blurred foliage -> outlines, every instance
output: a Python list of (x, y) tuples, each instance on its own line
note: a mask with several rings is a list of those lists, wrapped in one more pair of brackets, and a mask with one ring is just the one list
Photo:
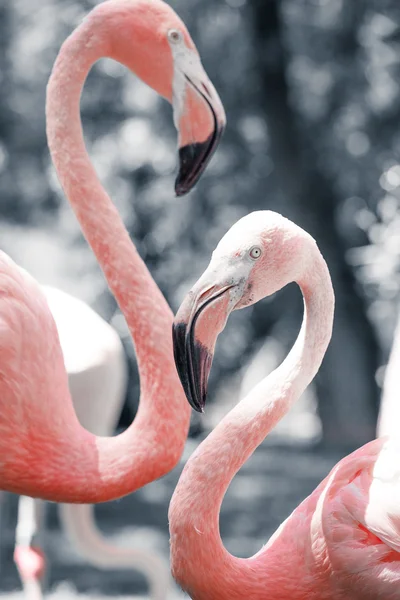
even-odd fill
[(349, 250), (348, 256), (366, 295), (369, 306), (369, 315), (375, 326), (386, 357), (390, 348), (400, 295), (400, 133), (397, 126), (400, 116), (400, 7), (397, 2), (373, 0), (345, 4), (339, 0), (317, 0), (313, 2), (283, 2), (283, 10), (287, 27), (286, 40), (291, 52), (291, 62), (288, 75), (292, 91), (292, 105), (304, 127), (312, 131), (320, 165), (332, 177), (338, 196), (338, 203), (335, 224)]
[[(207, 263), (216, 243), (235, 220), (254, 209), (271, 208), (292, 216), (278, 173), (287, 167), (270, 147), (285, 133), (267, 102), (262, 70), (282, 69), (298, 146), (310, 150), (307, 169), (317, 171), (325, 188), (319, 190), (318, 202), (331, 197), (332, 217), (323, 224), (327, 232), (333, 230), (341, 242), (359, 283), (359, 289), (386, 356), (389, 349), (399, 295), (400, 211), (400, 134), (397, 125), (400, 114), (399, 65), (400, 7), (395, 0), (364, 0), (358, 3), (341, 0), (263, 0), (262, 5), (255, 0), (170, 0), (188, 26), (200, 52), (208, 74), (221, 95), (228, 117), (228, 128), (219, 149), (203, 179), (188, 198), (175, 199), (173, 190), (176, 162), (176, 138), (169, 106), (121, 66), (104, 58), (91, 71), (82, 98), (82, 119), (89, 152), (102, 180), (121, 213), (137, 247), (174, 310)], [(0, 7), (0, 217), (20, 223), (61, 223), (60, 230), (70, 244), (82, 246), (82, 273), (96, 279), (100, 303), (108, 304), (110, 318), (126, 340), (128, 334), (57, 183), (46, 148), (44, 107), (46, 82), (61, 43), (97, 1), (83, 0), (4, 0)], [(269, 310), (257, 307), (235, 314), (235, 325), (221, 338), (212, 373), (214, 383), (238, 369), (250, 356), (256, 339), (265, 336), (283, 315), (280, 306), (272, 299)], [(279, 29), (263, 40), (263, 33), (254, 34), (259, 13), (275, 7), (279, 14)], [(295, 185), (297, 180), (289, 167), (283, 175)], [(132, 398), (137, 398), (138, 382), (133, 374)], [(128, 351), (134, 363), (133, 349), (127, 344)]]

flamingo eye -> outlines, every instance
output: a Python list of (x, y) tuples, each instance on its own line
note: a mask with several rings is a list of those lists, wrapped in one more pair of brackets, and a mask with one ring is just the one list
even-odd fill
[(257, 246), (255, 246), (251, 248), (249, 252), (249, 256), (254, 260), (258, 259), (261, 255), (261, 248)]
[(183, 35), (182, 34), (179, 30), (175, 29), (170, 29), (167, 34), (168, 36), (169, 41), (174, 44), (180, 43), (183, 39)]

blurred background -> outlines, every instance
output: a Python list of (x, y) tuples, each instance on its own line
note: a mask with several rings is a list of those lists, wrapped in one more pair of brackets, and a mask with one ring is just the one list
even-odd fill
[[(101, 179), (116, 204), (137, 247), (174, 311), (207, 264), (217, 242), (237, 219), (253, 210), (272, 209), (295, 221), (313, 235), (328, 263), (337, 297), (334, 334), (320, 373), (306, 394), (235, 479), (223, 504), (221, 525), (224, 541), (230, 551), (246, 557), (259, 549), (280, 522), (312, 490), (339, 457), (374, 437), (382, 381), (397, 318), (400, 290), (400, 6), (396, 0), (190, 0), (171, 0), (171, 4), (185, 21), (200, 52), (205, 67), (227, 110), (228, 128), (208, 171), (188, 198), (176, 199), (172, 188), (176, 171), (176, 137), (170, 107), (120, 65), (104, 59), (91, 70), (82, 99), (82, 118), (89, 152)], [(91, 0), (0, 0), (0, 247), (42, 283), (51, 284), (84, 300), (119, 332), (130, 366), (128, 391), (118, 428), (125, 428), (135, 415), (140, 392), (135, 357), (127, 327), (58, 184), (46, 146), (44, 106), (47, 79), (61, 43), (97, 1)], [(219, 340), (211, 374), (208, 411), (204, 417), (194, 419), (183, 462), (199, 442), (239, 398), (282, 360), (297, 335), (302, 315), (301, 294), (293, 284), (276, 296), (233, 315)], [(179, 470), (124, 500), (95, 508), (100, 527), (120, 544), (145, 543), (168, 555), (167, 507)], [(50, 586), (54, 593), (122, 595), (145, 592), (145, 582), (135, 572), (102, 573), (81, 562), (59, 527), (54, 505), (48, 511), (48, 532), (44, 539), (52, 554)], [(12, 560), (17, 499), (3, 498), (1, 590), (14, 590), (20, 585)]]

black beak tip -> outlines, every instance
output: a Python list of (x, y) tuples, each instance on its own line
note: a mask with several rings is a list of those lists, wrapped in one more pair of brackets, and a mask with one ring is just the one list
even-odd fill
[(207, 148), (210, 142), (206, 141), (207, 142), (191, 144), (184, 146), (179, 149), (179, 171), (175, 183), (175, 192), (178, 197), (185, 195), (193, 188), (200, 178), (204, 170), (206, 165), (203, 159), (207, 152)]
[(190, 401), (190, 403), (193, 409), (197, 412), (201, 414), (204, 414), (205, 412), (205, 402), (206, 398), (204, 396), (200, 402)]
[(175, 183), (175, 191), (176, 197), (181, 197), (187, 194), (191, 189), (191, 187), (179, 182), (177, 177), (177, 179)]
[(192, 189), (199, 180), (205, 170), (217, 147), (222, 134), (223, 129), (217, 129), (203, 142), (190, 144), (183, 146), (179, 149), (179, 162), (180, 166), (178, 175), (175, 182), (175, 192), (178, 197), (185, 195)]
[(187, 399), (192, 408), (199, 413), (204, 413), (207, 391), (207, 377), (203, 375), (198, 376), (196, 367), (202, 364), (202, 357), (205, 361), (205, 364), (211, 366), (212, 358), (200, 345), (195, 344), (194, 360), (195, 364), (191, 363), (190, 366), (187, 361), (188, 357), (186, 344), (187, 334), (187, 324), (183, 322), (178, 322), (173, 324), (172, 332), (173, 338), (173, 347), (175, 363), (180, 380)]

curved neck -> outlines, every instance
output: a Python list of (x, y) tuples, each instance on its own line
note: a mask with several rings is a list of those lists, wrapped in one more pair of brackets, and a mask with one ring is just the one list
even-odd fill
[(58, 177), (66, 195), (78, 219), (83, 232), (97, 259), (124, 315), (134, 341), (141, 341), (135, 347), (137, 354), (143, 389), (149, 388), (148, 352), (163, 354), (172, 346), (165, 339), (172, 336), (158, 336), (159, 332), (170, 328), (172, 321), (172, 313), (162, 294), (139, 256), (117, 211), (99, 180), (85, 148), (80, 115), (80, 99), (83, 85), (92, 66), (99, 59), (110, 54), (105, 29), (100, 29), (97, 22), (89, 18), (64, 43), (54, 66), (47, 89), (46, 117), (47, 121), (47, 137), (51, 155)]
[[(187, 463), (171, 501), (169, 517), (171, 536), (171, 557), (173, 574), (182, 586), (197, 600), (213, 597), (206, 591), (223, 589), (225, 593), (233, 584), (232, 595), (215, 595), (219, 598), (238, 597), (239, 573), (246, 586), (246, 596), (250, 594), (252, 584), (260, 586), (260, 574), (254, 567), (254, 559), (238, 559), (229, 554), (223, 546), (219, 530), (219, 512), (225, 494), (231, 481), (237, 472), (277, 423), (288, 411), (317, 373), (331, 336), (334, 307), (334, 296), (327, 265), (310, 237), (311, 259), (298, 281), (303, 293), (305, 310), (301, 330), (291, 351), (283, 363), (251, 391), (222, 421), (199, 447)], [(266, 577), (266, 585), (273, 584), (273, 564), (270, 570), (263, 568), (262, 577)], [(207, 579), (201, 577), (206, 571)]]
[[(79, 502), (106, 500), (127, 494), (171, 469), (176, 463), (182, 451), (188, 429), (190, 413), (174, 366), (171, 333), (173, 315), (166, 301), (137, 252), (115, 207), (101, 184), (91, 163), (85, 147), (80, 116), (80, 99), (83, 85), (90, 69), (97, 60), (112, 54), (108, 33), (114, 22), (108, 19), (104, 4), (101, 14), (91, 13), (65, 42), (56, 61), (48, 84), (46, 110), (48, 142), (52, 159), (62, 187), (78, 219), (85, 237), (93, 250), (130, 329), (136, 351), (141, 384), (141, 400), (134, 424), (123, 434), (115, 438), (91, 438), (95, 451), (87, 443), (82, 446), (89, 453), (87, 459), (92, 465), (93, 477), (84, 494), (74, 496), (75, 490), (70, 492)], [(114, 4), (110, 1), (107, 10), (114, 10)], [(169, 439), (167, 448), (162, 447), (164, 439)], [(82, 430), (82, 438), (87, 439), (87, 432)]]

